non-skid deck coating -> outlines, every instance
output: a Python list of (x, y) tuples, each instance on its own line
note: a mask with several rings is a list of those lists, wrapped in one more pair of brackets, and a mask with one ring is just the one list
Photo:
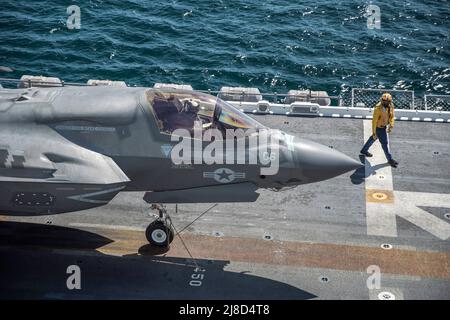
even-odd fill
[[(146, 244), (143, 231), (150, 220), (148, 206), (142, 199), (143, 193), (121, 193), (107, 206), (86, 211), (52, 216), (28, 217), (0, 217), (0, 297), (5, 298), (47, 298), (52, 299), (81, 298), (198, 299), (377, 299), (380, 292), (389, 291), (398, 299), (450, 299), (450, 215), (450, 124), (398, 122), (391, 137), (391, 149), (400, 166), (396, 170), (386, 166), (378, 144), (371, 150), (375, 155), (364, 168), (333, 179), (276, 193), (264, 190), (256, 203), (220, 204), (182, 233), (183, 239), (196, 261), (192, 261), (179, 238), (175, 239), (169, 251), (156, 251)], [(261, 116), (257, 119), (269, 126), (330, 146), (356, 158), (367, 134), (367, 120)], [(176, 227), (180, 230), (213, 204), (190, 205), (180, 204), (176, 214), (174, 205), (168, 206)], [(66, 289), (67, 267), (74, 264), (81, 267), (82, 290)], [(378, 266), (381, 272), (381, 287), (367, 288), (369, 266)], [(192, 278), (198, 279), (195, 263), (205, 269), (200, 287)]]

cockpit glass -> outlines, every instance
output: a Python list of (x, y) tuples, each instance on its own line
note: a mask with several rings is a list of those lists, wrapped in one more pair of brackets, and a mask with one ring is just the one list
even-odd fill
[(194, 126), (200, 124), (203, 130), (216, 128), (225, 133), (225, 129), (252, 129), (265, 128), (260, 123), (240, 111), (230, 104), (214, 96), (199, 92), (168, 89), (151, 89), (147, 91), (147, 99), (152, 107), (158, 126), (161, 132), (170, 134), (177, 129), (185, 129), (193, 133)]
[(229, 103), (217, 98), (216, 108), (220, 108), (220, 113), (218, 119), (218, 121), (228, 127), (232, 128), (249, 129), (253, 129), (264, 128), (264, 126), (249, 116), (239, 110), (233, 106)]

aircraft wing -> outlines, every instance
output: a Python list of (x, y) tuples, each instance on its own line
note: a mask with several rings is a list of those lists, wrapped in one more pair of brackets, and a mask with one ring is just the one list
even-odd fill
[(0, 210), (4, 213), (23, 213), (50, 214), (87, 209), (108, 203), (115, 195), (127, 185), (129, 179), (111, 158), (79, 146), (67, 140), (47, 126), (31, 124), (19, 126), (2, 124), (0, 128)]

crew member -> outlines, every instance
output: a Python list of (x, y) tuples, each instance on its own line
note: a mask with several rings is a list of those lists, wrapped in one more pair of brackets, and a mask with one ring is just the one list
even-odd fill
[(397, 167), (398, 162), (394, 160), (390, 152), (389, 147), (389, 141), (388, 134), (391, 133), (394, 126), (394, 106), (392, 102), (392, 96), (388, 93), (384, 93), (381, 98), (381, 100), (375, 107), (372, 122), (372, 135), (370, 136), (360, 152), (362, 154), (367, 157), (372, 157), (372, 154), (368, 150), (377, 139), (379, 139), (388, 162), (392, 167)]
[(172, 132), (176, 129), (184, 129), (189, 130), (193, 135), (193, 130), (195, 121), (200, 121), (198, 116), (199, 108), (199, 102), (192, 100), (185, 100), (178, 112), (169, 114), (166, 118), (166, 122), (168, 130), (166, 131)]

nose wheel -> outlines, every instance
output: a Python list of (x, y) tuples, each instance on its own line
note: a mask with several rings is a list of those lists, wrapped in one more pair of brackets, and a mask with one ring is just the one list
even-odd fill
[(154, 246), (161, 247), (167, 247), (173, 241), (175, 232), (169, 215), (164, 207), (160, 205), (152, 204), (151, 209), (158, 211), (158, 215), (157, 219), (150, 223), (145, 232), (146, 237), (149, 243)]

